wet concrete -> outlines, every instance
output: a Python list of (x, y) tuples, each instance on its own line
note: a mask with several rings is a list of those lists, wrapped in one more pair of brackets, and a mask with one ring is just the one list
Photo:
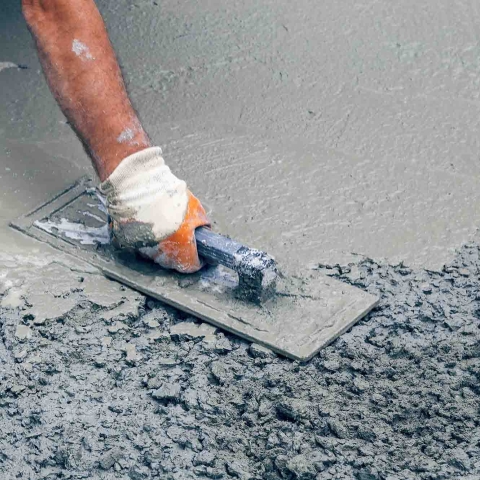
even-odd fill
[[(480, 220), (478, 167), (478, 44), (478, 10), (468, 2), (453, 6), (447, 1), (412, 2), (404, 0), (392, 7), (376, 1), (321, 2), (233, 2), (187, 3), (120, 0), (116, 2), (99, 1), (126, 76), (131, 96), (153, 140), (164, 147), (167, 162), (202, 197), (219, 231), (278, 256), (295, 256), (304, 261), (340, 262), (350, 260), (351, 252), (437, 269), (453, 258), (454, 250), (471, 239)], [(40, 192), (57, 191), (76, 171), (88, 169), (88, 161), (48, 92), (15, 0), (2, 3), (1, 61), (25, 65), (27, 69), (10, 68), (0, 71), (0, 132), (3, 143), (8, 140), (10, 174), (2, 172), (2, 185), (24, 192), (28, 185), (23, 178), (28, 169), (42, 170), (47, 183), (33, 187)], [(28, 155), (28, 165), (21, 161), (25, 142), (43, 151)], [(19, 202), (15, 193), (1, 190), (7, 202)]]
[[(9, 478), (190, 479), (227, 478), (254, 479), (426, 479), (477, 478), (480, 473), (479, 430), (478, 426), (480, 337), (479, 306), (479, 247), (470, 245), (441, 273), (412, 270), (402, 266), (391, 267), (366, 260), (359, 264), (324, 268), (325, 272), (383, 297), (379, 307), (305, 366), (276, 356), (265, 349), (203, 326), (153, 301), (135, 295), (91, 271), (67, 270), (76, 289), (58, 285), (56, 293), (64, 298), (65, 311), (39, 323), (29, 313), (41, 289), (27, 287), (35, 278), (24, 278), (24, 305), (21, 309), (1, 307), (0, 381), (0, 465)], [(55, 281), (59, 266), (45, 261), (43, 278)]]
[(138, 478), (379, 479), (475, 479), (480, 475), (478, 443), (478, 298), (479, 250), (473, 243), (456, 256), (454, 251), (474, 239), (479, 220), (479, 10), (475, 3), (428, 0), (424, 2), (282, 1), (185, 2), (138, 0), (98, 1), (122, 64), (134, 102), (152, 138), (164, 148), (166, 160), (203, 200), (220, 231), (280, 257), (293, 256), (309, 264), (330, 264), (324, 271), (382, 297), (380, 307), (304, 367), (276, 357), (264, 349), (191, 323), (177, 312), (107, 282), (86, 267), (7, 229), (7, 222), (43, 202), (64, 185), (91, 171), (86, 157), (46, 87), (16, 0), (0, 3), (0, 259), (0, 427), (0, 468), (9, 478)]

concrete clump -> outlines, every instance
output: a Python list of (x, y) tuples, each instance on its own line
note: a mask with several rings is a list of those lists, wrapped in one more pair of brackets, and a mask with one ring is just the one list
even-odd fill
[(180, 397), (181, 388), (179, 384), (170, 383), (166, 383), (159, 388), (153, 391), (152, 396), (154, 399), (165, 403), (179, 401)]
[(29, 326), (28, 325), (18, 324), (16, 328), (16, 331), (15, 336), (20, 340), (29, 339), (31, 336), (31, 330)]
[[(23, 478), (237, 479), (268, 480), (313, 479), (365, 479), (384, 480), (476, 478), (480, 475), (479, 381), (480, 377), (479, 247), (467, 244), (454, 261), (441, 272), (420, 272), (401, 266), (379, 265), (367, 259), (355, 265), (328, 270), (337, 278), (382, 296), (380, 307), (304, 365), (281, 358), (260, 346), (250, 344), (146, 299), (135, 300), (135, 292), (113, 290), (106, 296), (98, 292), (93, 303), (84, 290), (70, 292), (68, 282), (61, 285), (76, 302), (60, 321), (47, 320), (39, 326), (24, 316), (29, 306), (7, 307), (0, 310), (0, 426), (0, 469), (10, 478)], [(125, 308), (116, 316), (108, 314), (120, 306)]]
[(258, 344), (254, 343), (253, 342), (250, 346), (249, 351), (251, 355), (255, 358), (263, 358), (261, 359), (272, 357), (274, 356), (273, 352), (269, 349), (268, 348)]

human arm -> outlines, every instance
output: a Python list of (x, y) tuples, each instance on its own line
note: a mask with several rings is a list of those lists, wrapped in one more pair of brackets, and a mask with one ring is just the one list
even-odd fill
[(85, 147), (102, 182), (100, 189), (106, 196), (114, 234), (121, 246), (135, 248), (164, 267), (188, 273), (198, 270), (201, 266), (195, 242), (195, 228), (209, 223), (202, 205), (188, 190), (185, 183), (176, 177), (165, 164), (159, 148), (152, 146), (129, 100), (121, 73), (102, 18), (93, 0), (22, 0), (23, 13), (36, 44), (39, 56), (48, 84), (60, 107)]
[(59, 105), (88, 152), (101, 181), (105, 181), (125, 157), (151, 146), (150, 140), (141, 125), (128, 97), (120, 70), (102, 18), (93, 0), (22, 0), (23, 13), (36, 44), (39, 58), (49, 86)]

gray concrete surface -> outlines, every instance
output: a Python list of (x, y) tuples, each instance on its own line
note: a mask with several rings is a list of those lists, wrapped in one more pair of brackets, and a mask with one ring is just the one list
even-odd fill
[(0, 471), (6, 478), (183, 479), (195, 478), (286, 479), (349, 479), (372, 480), (477, 478), (480, 474), (479, 429), (479, 248), (472, 244), (455, 254), (467, 241), (479, 242), (475, 232), (480, 223), (478, 141), (480, 46), (480, 11), (475, 2), (439, 0), (386, 2), (372, 1), (194, 1), (99, 0), (135, 104), (152, 138), (164, 148), (167, 161), (203, 200), (220, 231), (276, 255), (310, 264), (328, 264), (325, 272), (381, 296), (381, 306), (307, 365), (298, 365), (235, 338), (211, 330), (99, 276), (90, 268), (8, 230), (7, 222), (44, 201), (64, 185), (91, 171), (88, 160), (47, 90), (20, 12), (19, 0), (0, 2), (0, 428)]
[[(471, 2), (426, 1), (421, 3), (404, 0), (393, 5), (377, 1), (313, 2), (253, 1), (223, 2), (99, 1), (127, 79), (132, 98), (151, 136), (164, 148), (167, 161), (204, 201), (219, 230), (281, 256), (297, 256), (301, 261), (344, 262), (352, 252), (436, 269), (453, 258), (453, 251), (471, 238), (480, 222), (478, 163), (479, 79), (478, 10)], [(88, 161), (47, 90), (16, 0), (8, 0), (1, 5), (0, 60), (25, 65), (27, 70), (5, 69), (0, 72), (0, 137), (2, 144), (2, 224), (13, 214), (33, 205), (81, 172), (89, 170)]]

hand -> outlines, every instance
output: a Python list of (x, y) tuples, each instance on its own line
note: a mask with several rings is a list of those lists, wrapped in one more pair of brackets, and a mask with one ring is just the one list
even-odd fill
[(108, 210), (112, 220), (111, 226), (116, 242), (123, 247), (135, 248), (144, 256), (149, 258), (165, 268), (174, 269), (182, 273), (192, 273), (203, 267), (198, 255), (195, 237), (195, 229), (201, 226), (208, 226), (209, 222), (205, 211), (197, 198), (186, 188), (186, 184), (173, 175), (161, 156), (161, 148), (155, 147), (141, 151), (124, 159), (105, 182), (100, 185), (100, 190), (106, 195)]
[(195, 237), (195, 231), (198, 227), (210, 225), (205, 211), (199, 200), (188, 190), (189, 201), (188, 202), (187, 211), (183, 222), (177, 231), (167, 238), (159, 243), (158, 247), (144, 248), (140, 249), (140, 253), (156, 262), (164, 268), (173, 269), (183, 273), (192, 273), (199, 270), (204, 264), (199, 257)]

